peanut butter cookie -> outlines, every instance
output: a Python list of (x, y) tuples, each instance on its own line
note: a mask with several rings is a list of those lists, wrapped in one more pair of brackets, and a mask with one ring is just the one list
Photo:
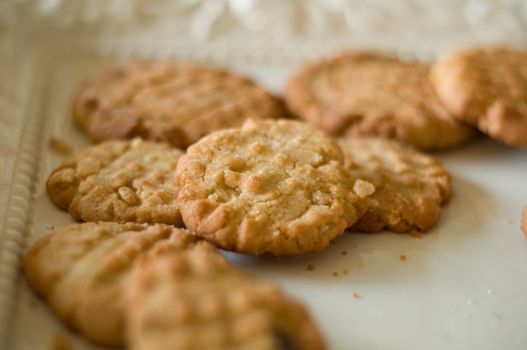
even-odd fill
[(345, 54), (316, 62), (305, 67), (290, 80), (285, 92), (287, 104), (293, 113), (313, 124), (335, 135), (366, 136), (377, 136), (398, 140), (424, 150), (438, 150), (456, 146), (466, 142), (474, 136), (475, 132), (451, 116), (439, 100), (428, 78), (429, 69), (427, 65), (415, 62), (405, 62), (393, 57), (370, 53), (359, 52)]
[(183, 225), (177, 201), (179, 188), (175, 183), (175, 170), (179, 159), (184, 153), (168, 145), (135, 139), (133, 140), (113, 140), (89, 147), (78, 154), (71, 160), (65, 162), (52, 172), (47, 182), (47, 190), (50, 198), (58, 207), (68, 210), (76, 220), (89, 221), (107, 221), (172, 224), (178, 226)]
[(160, 62), (156, 63), (139, 63), (102, 73), (83, 84), (74, 100), (73, 117), (94, 141), (118, 138), (129, 138), (137, 136), (150, 140), (168, 142), (178, 147), (186, 147), (212, 131), (240, 125), (248, 118), (281, 118), (285, 114), (282, 104), (263, 88), (246, 78), (221, 70), (179, 62)]
[(354, 176), (365, 180), (373, 184), (376, 190), (371, 197), (370, 206), (366, 213), (358, 222), (351, 226), (351, 230), (366, 232), (377, 232), (387, 228), (396, 232), (406, 232), (414, 230), (423, 231), (429, 230), (438, 220), (441, 212), (441, 206), (451, 197), (450, 177), (443, 167), (433, 158), (392, 141), (374, 138), (349, 138), (339, 140), (344, 153), (347, 167)]
[(168, 350), (172, 349), (185, 350), (210, 349), (221, 350), (318, 350), (325, 349), (324, 341), (317, 327), (303, 306), (285, 294), (273, 284), (245, 274), (233, 267), (211, 245), (197, 245), (195, 249), (175, 254), (166, 249), (153, 249), (138, 260), (132, 271), (126, 291), (129, 348), (133, 350)]
[(108, 345), (122, 345), (124, 341), (124, 321), (123, 286), (135, 259), (157, 245), (170, 246), (172, 252), (189, 249), (196, 244), (197, 238), (185, 231), (166, 225), (155, 225), (151, 226), (129, 223), (124, 224), (112, 223), (85, 223), (67, 226), (45, 236), (30, 247), (24, 259), (24, 270), (30, 285), (34, 291), (43, 297), (64, 323), (82, 333), (89, 339), (97, 343)]
[(325, 133), (301, 122), (283, 120), (275, 121), (265, 120), (255, 121), (249, 120), (242, 127), (214, 132), (188, 148), (187, 154), (181, 158), (177, 168), (177, 180), (181, 189), (178, 198), (183, 219), (186, 225), (198, 235), (225, 249), (254, 255), (268, 253), (278, 255), (295, 254), (320, 250), (326, 247), (332, 239), (341, 234), (363, 214), (367, 205), (367, 196), (374, 190), (372, 185), (351, 176), (344, 167), (342, 153), (336, 141)]
[(501, 48), (483, 48), (485, 49), (462, 50), (451, 53), (439, 61), (433, 68), (431, 77), (439, 96), (450, 111), (462, 120), (477, 127), (483, 132), (510, 145), (527, 148), (527, 52)]

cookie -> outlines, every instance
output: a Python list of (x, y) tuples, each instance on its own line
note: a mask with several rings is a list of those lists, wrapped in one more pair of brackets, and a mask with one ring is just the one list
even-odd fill
[(179, 189), (174, 180), (176, 166), (183, 152), (166, 144), (147, 142), (137, 139), (132, 140), (113, 140), (89, 147), (78, 154), (71, 160), (65, 162), (52, 172), (47, 182), (47, 191), (50, 198), (58, 207), (68, 210), (75, 220), (90, 221), (107, 221), (172, 224), (181, 227), (182, 221), (177, 200)]
[(345, 54), (313, 63), (300, 70), (289, 82), (285, 92), (286, 102), (293, 113), (313, 124), (335, 135), (366, 136), (376, 136), (398, 140), (424, 150), (438, 150), (456, 146), (465, 143), (475, 135), (474, 130), (457, 121), (439, 101), (428, 78), (429, 67), (422, 63), (402, 61), (396, 58), (372, 53), (359, 52)]
[(350, 230), (364, 232), (377, 232), (386, 228), (396, 232), (421, 231), (427, 231), (437, 222), (441, 213), (441, 206), (448, 201), (451, 195), (450, 176), (437, 160), (410, 148), (401, 145), (393, 141), (376, 138), (347, 138), (339, 141), (345, 156), (346, 166), (355, 177), (362, 178), (375, 186), (375, 191), (372, 195), (368, 211), (352, 226)]
[(297, 254), (325, 249), (332, 239), (341, 234), (361, 216), (367, 207), (367, 195), (373, 191), (372, 186), (351, 176), (343, 167), (343, 155), (336, 141), (322, 131), (300, 122), (283, 120), (275, 121), (249, 120), (242, 127), (214, 132), (188, 148), (186, 155), (181, 158), (177, 168), (177, 181), (180, 188), (178, 200), (185, 225), (199, 236), (212, 242), (224, 249), (256, 255), (266, 253), (277, 255)]
[(462, 120), (477, 127), (483, 132), (510, 145), (527, 148), (527, 52), (501, 48), (474, 49), (460, 50), (448, 55), (435, 64), (431, 74), (432, 80), (440, 98), (453, 114)]
[(114, 223), (85, 223), (67, 226), (45, 236), (30, 247), (24, 259), (24, 269), (31, 288), (45, 299), (52, 309), (65, 324), (81, 332), (89, 339), (97, 343), (108, 345), (122, 345), (124, 341), (124, 323), (123, 285), (136, 258), (157, 245), (170, 245), (172, 251), (184, 250), (196, 244), (197, 238), (185, 231), (166, 225), (156, 225), (150, 226), (131, 223), (122, 224)]
[(178, 147), (186, 147), (212, 131), (240, 125), (248, 118), (280, 118), (284, 116), (284, 109), (281, 103), (262, 87), (246, 78), (217, 69), (180, 62), (153, 62), (149, 63), (136, 63), (122, 68), (101, 73), (82, 85), (73, 102), (73, 117), (94, 141), (138, 136), (150, 140), (168, 142)]
[(523, 211), (522, 222), (521, 227), (525, 235), (527, 236), (527, 206), (525, 206)]
[(165, 249), (153, 249), (138, 260), (132, 271), (126, 291), (128, 347), (133, 350), (167, 350), (171, 349), (186, 350), (204, 349), (227, 350), (268, 350), (288, 349), (317, 350), (326, 348), (322, 337), (317, 327), (303, 306), (283, 292), (273, 284), (246, 274), (234, 268), (212, 246), (202, 245), (190, 250), (175, 255)]

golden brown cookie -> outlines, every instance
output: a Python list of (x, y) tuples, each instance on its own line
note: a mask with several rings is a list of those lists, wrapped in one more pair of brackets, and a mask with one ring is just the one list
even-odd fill
[(349, 138), (339, 140), (344, 153), (347, 167), (352, 175), (372, 183), (375, 187), (375, 191), (371, 197), (370, 206), (365, 215), (360, 218), (358, 222), (351, 226), (352, 231), (377, 232), (387, 228), (395, 232), (422, 231), (427, 231), (438, 221), (441, 211), (441, 207), (451, 196), (450, 176), (437, 160), (426, 155), (392, 141), (375, 138)]
[(464, 121), (479, 128), (483, 132), (506, 143), (520, 147), (527, 148), (527, 52), (501, 48), (486, 48), (482, 49), (462, 50), (451, 53), (439, 61), (432, 69), (432, 80), (440, 98), (450, 111)]
[(128, 345), (131, 350), (194, 350), (203, 349), (226, 350), (314, 350), (325, 349), (324, 341), (317, 327), (303, 306), (285, 294), (273, 284), (245, 274), (233, 267), (211, 245), (197, 244), (194, 249), (176, 254), (171, 253), (169, 249), (153, 249), (139, 259), (133, 269), (126, 289), (127, 295)]
[(255, 121), (249, 120), (240, 128), (219, 131), (209, 135), (190, 147), (177, 166), (177, 180), (181, 189), (178, 198), (183, 219), (187, 227), (203, 238), (211, 241), (224, 249), (256, 255), (266, 253), (281, 255), (302, 253), (324, 249), (332, 239), (341, 234), (361, 216), (366, 209), (368, 195), (373, 190), (364, 182), (357, 181), (347, 173), (343, 165), (343, 155), (336, 141), (322, 131), (298, 121)]
[(73, 113), (75, 119), (94, 141), (139, 136), (145, 139), (167, 142), (183, 148), (195, 142), (203, 136), (216, 130), (241, 125), (247, 118), (280, 118), (284, 116), (282, 104), (263, 88), (246, 78), (217, 69), (179, 62), (159, 62), (157, 63), (135, 63), (123, 68), (104, 72), (83, 84), (74, 100)]
[(67, 226), (47, 235), (31, 246), (24, 259), (24, 270), (30, 285), (34, 291), (43, 297), (64, 323), (82, 333), (89, 339), (100, 344), (113, 345), (122, 345), (124, 341), (123, 286), (136, 258), (156, 245), (170, 246), (173, 252), (188, 249), (197, 242), (197, 238), (185, 231), (166, 225), (154, 225), (150, 226), (130, 223), (123, 224), (113, 223), (86, 223)]
[(473, 137), (474, 131), (452, 117), (438, 99), (428, 79), (428, 66), (417, 62), (405, 62), (393, 57), (370, 53), (359, 52), (343, 54), (333, 58), (321, 60), (303, 68), (289, 82), (285, 92), (287, 104), (293, 113), (313, 124), (335, 135), (372, 136), (395, 139), (424, 150), (437, 150), (456, 146), (466, 142)]
[(78, 154), (71, 160), (65, 162), (51, 173), (47, 183), (47, 190), (50, 198), (59, 208), (67, 209), (76, 220), (89, 221), (107, 221), (172, 224), (181, 227), (182, 221), (177, 200), (179, 189), (174, 180), (177, 163), (183, 152), (166, 144), (147, 142), (137, 139), (108, 141), (89, 147)]
[(527, 236), (527, 206), (525, 206), (523, 212), (521, 227), (525, 235)]

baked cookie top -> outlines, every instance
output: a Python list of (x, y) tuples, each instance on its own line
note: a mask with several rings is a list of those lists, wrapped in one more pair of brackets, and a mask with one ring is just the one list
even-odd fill
[(368, 211), (352, 226), (350, 230), (368, 232), (377, 232), (387, 228), (396, 232), (407, 232), (412, 230), (427, 231), (438, 221), (441, 211), (441, 207), (451, 196), (450, 176), (437, 160), (431, 157), (392, 141), (375, 138), (348, 138), (339, 140), (345, 156), (346, 166), (354, 177), (363, 179), (373, 184), (376, 190), (372, 195)]
[(130, 138), (136, 136), (151, 140), (168, 142), (182, 148), (186, 147), (212, 131), (240, 125), (248, 118), (281, 118), (285, 114), (281, 103), (262, 87), (244, 77), (217, 69), (180, 62), (155, 62), (150, 63), (138, 63), (101, 73), (82, 85), (73, 102), (73, 117), (94, 141), (119, 138)]
[(78, 154), (71, 160), (65, 162), (52, 172), (47, 182), (47, 191), (50, 198), (58, 207), (69, 210), (70, 214), (77, 220), (88, 221), (107, 221), (172, 224), (178, 226), (183, 225), (177, 201), (179, 189), (175, 182), (175, 172), (178, 161), (183, 152), (166, 144), (147, 142), (137, 139), (133, 140), (113, 140), (89, 147)]
[(286, 295), (274, 284), (248, 275), (238, 270), (228, 263), (223, 256), (209, 246), (204, 245), (178, 254), (173, 254), (168, 250), (159, 250), (153, 249), (139, 259), (133, 269), (126, 290), (128, 347), (133, 350), (168, 350), (172, 349), (187, 350), (213, 349), (218, 350), (286, 350), (321, 350), (326, 348), (320, 331), (304, 307), (294, 299)]
[(178, 200), (185, 224), (203, 238), (211, 241), (224, 249), (251, 254), (271, 253), (277, 255), (295, 254), (320, 250), (326, 247), (330, 241), (355, 222), (366, 209), (367, 195), (373, 191), (372, 186), (349, 175), (343, 165), (343, 155), (336, 141), (322, 131), (297, 121), (257, 121), (249, 120), (240, 128), (219, 131), (209, 135), (190, 147), (177, 166), (177, 180), (181, 189)]
[(188, 249), (197, 243), (197, 238), (185, 231), (166, 225), (154, 225), (150, 226), (131, 223), (122, 224), (114, 223), (85, 223), (67, 226), (45, 236), (32, 245), (25, 256), (24, 265), (25, 273), (32, 289), (43, 297), (58, 316), (69, 326), (81, 332), (89, 339), (97, 343), (108, 345), (123, 345), (124, 341), (123, 285), (135, 259), (153, 247), (169, 246), (172, 251)]
[(527, 52), (501, 48), (482, 48), (484, 49), (460, 50), (447, 55), (434, 65), (431, 76), (435, 87), (443, 103), (459, 118), (475, 126), (492, 137), (512, 145), (527, 148)]
[(372, 53), (359, 52), (344, 54), (310, 64), (298, 72), (289, 82), (285, 92), (287, 104), (293, 113), (315, 125), (337, 135), (349, 135), (354, 136), (367, 135), (395, 139), (425, 150), (437, 150), (455, 146), (464, 143), (474, 136), (474, 131), (452, 117), (437, 97), (428, 78), (429, 67), (422, 63), (402, 61), (396, 58)]

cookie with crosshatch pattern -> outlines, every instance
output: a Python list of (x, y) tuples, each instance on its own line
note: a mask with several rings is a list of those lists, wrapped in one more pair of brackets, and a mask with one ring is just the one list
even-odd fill
[(475, 131), (453, 117), (439, 100), (429, 80), (429, 66), (423, 63), (403, 61), (391, 56), (368, 52), (348, 52), (329, 58), (325, 58), (305, 66), (290, 79), (285, 91), (286, 101), (291, 111), (299, 117), (335, 135), (346, 136), (375, 136), (398, 140), (424, 150), (439, 150), (460, 145), (468, 141), (475, 135)]
[(155, 248), (139, 258), (132, 271), (126, 291), (127, 311), (127, 333), (129, 337), (128, 347), (133, 350), (163, 350), (176, 349), (183, 350), (206, 349), (229, 350), (321, 350), (326, 348), (321, 333), (303, 305), (285, 294), (274, 284), (248, 275), (233, 267), (212, 245), (197, 245), (194, 249), (175, 254), (168, 248), (161, 246)]
[(76, 220), (87, 221), (106, 221), (152, 223), (162, 223), (183, 226), (177, 199), (179, 188), (175, 183), (175, 170), (178, 162), (184, 152), (167, 144), (144, 141), (140, 139), (132, 140), (112, 140), (88, 147), (80, 152), (71, 159), (66, 161), (53, 171), (47, 182), (47, 191), (50, 198), (58, 207), (68, 210)]
[(123, 291), (126, 287), (126, 280), (134, 262), (137, 258), (154, 247), (170, 247), (172, 253), (178, 255), (182, 250), (193, 249), (198, 245), (209, 244), (199, 240), (187, 231), (164, 225), (149, 225), (129, 223), (84, 223), (67, 226), (46, 235), (32, 245), (26, 254), (23, 263), (25, 274), (32, 289), (44, 298), (51, 308), (66, 325), (80, 332), (93, 342), (108, 345), (123, 345), (125, 321), (124, 316)]
[(247, 119), (280, 118), (284, 116), (284, 109), (280, 101), (271, 95), (267, 90), (245, 77), (219, 69), (179, 61), (141, 62), (100, 73), (82, 85), (74, 99), (73, 108), (74, 119), (95, 142), (108, 139), (140, 137), (150, 140), (168, 142), (178, 147), (184, 148), (198, 140), (205, 135), (216, 130), (240, 125)]
[(483, 132), (498, 140), (518, 147), (527, 148), (527, 51), (523, 51), (503, 48), (460, 49), (447, 55), (434, 65), (431, 76), (439, 96), (452, 113), (461, 120), (471, 125), (476, 126)]

